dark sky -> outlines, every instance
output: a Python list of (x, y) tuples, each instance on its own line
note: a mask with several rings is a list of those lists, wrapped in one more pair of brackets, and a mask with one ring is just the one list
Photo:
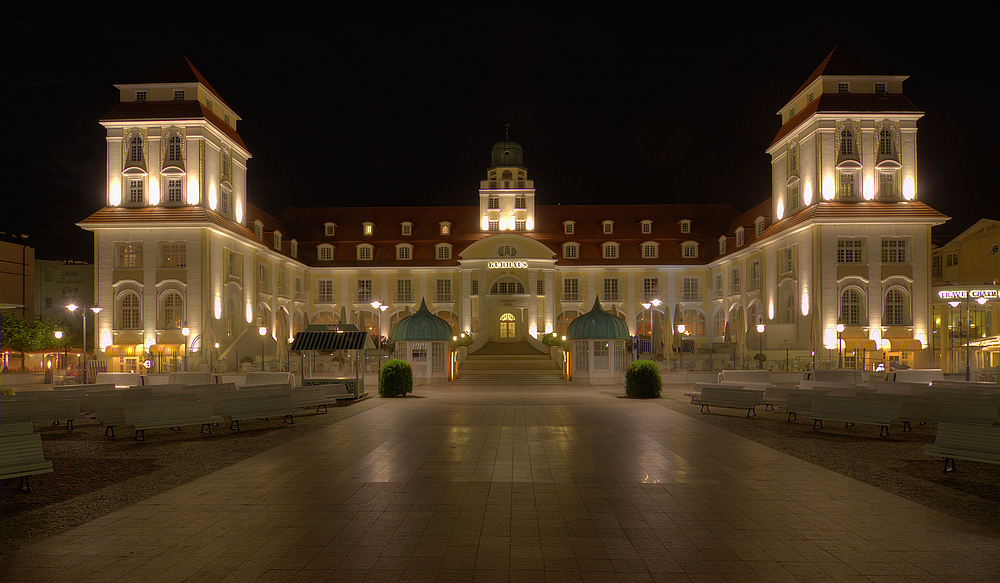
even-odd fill
[(834, 46), (840, 46), (907, 76), (903, 92), (927, 113), (918, 125), (919, 199), (953, 218), (936, 236), (955, 235), (981, 217), (1000, 218), (1000, 199), (994, 178), (998, 127), (991, 83), (997, 52), (986, 28), (996, 15), (966, 22), (933, 15), (908, 20), (872, 13), (848, 22), (825, 15), (796, 14), (789, 6), (769, 13), (736, 12), (720, 8), (593, 11), (581, 6), (566, 14), (500, 4), (442, 12), (400, 11), (386, 3), (369, 12), (317, 9), (301, 13), (209, 14), (197, 6), (177, 14), (159, 5), (147, 19), (115, 9), (122, 19), (83, 12), (54, 20), (36, 15), (11, 17), (4, 49), (9, 61), (8, 155), (3, 157), (4, 201), (0, 231), (28, 233), (41, 259), (92, 258), (92, 237), (73, 225), (104, 204), (105, 134), (98, 121), (119, 99), (113, 84), (125, 82), (171, 55), (185, 53), (242, 119), (238, 129), (253, 156), (249, 164), (249, 201), (276, 215), (289, 206), (476, 204), (491, 145), (504, 136), (504, 124), (525, 149), (525, 161), (541, 204), (729, 202), (742, 212), (770, 194), (770, 161), (764, 151), (781, 124), (776, 113)]

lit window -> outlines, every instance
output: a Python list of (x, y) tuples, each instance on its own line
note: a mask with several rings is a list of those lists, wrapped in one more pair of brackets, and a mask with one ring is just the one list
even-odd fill
[(374, 224), (370, 222), (366, 222), (362, 224), (363, 228), (363, 235), (368, 236), (372, 236), (374, 229)]
[(328, 261), (333, 259), (333, 247), (329, 245), (323, 245), (318, 248), (318, 254), (319, 260)]
[(172, 292), (165, 295), (163, 302), (164, 309), (163, 314), (163, 327), (166, 329), (178, 329), (182, 327), (183, 320), (183, 300), (179, 293)]
[(451, 224), (447, 222), (441, 222), (443, 223), (439, 223), (440, 229), (440, 234), (443, 235), (450, 235), (451, 228)]
[(186, 267), (186, 243), (169, 243), (161, 245), (161, 264), (163, 268), (180, 267)]
[(142, 244), (127, 243), (120, 246), (119, 255), (119, 268), (142, 268)]
[(125, 329), (136, 329), (140, 328), (140, 318), (139, 299), (138, 295), (133, 292), (128, 292), (122, 296), (119, 302), (119, 320), (120, 328)]
[(895, 172), (881, 172), (878, 177), (879, 179), (879, 189), (878, 194), (880, 198), (888, 198), (895, 197), (897, 193), (896, 188)]
[(840, 172), (840, 198), (852, 198), (857, 195), (856, 180), (856, 174), (853, 172)]

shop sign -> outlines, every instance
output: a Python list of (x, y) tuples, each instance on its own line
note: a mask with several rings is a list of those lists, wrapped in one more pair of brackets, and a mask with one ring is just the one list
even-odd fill
[(528, 265), (527, 261), (490, 261), (488, 264), (488, 269), (526, 269)]
[(939, 298), (944, 299), (964, 299), (968, 298), (973, 299), (984, 298), (988, 300), (1000, 298), (1000, 292), (996, 289), (972, 289), (970, 290), (944, 290), (938, 292)]

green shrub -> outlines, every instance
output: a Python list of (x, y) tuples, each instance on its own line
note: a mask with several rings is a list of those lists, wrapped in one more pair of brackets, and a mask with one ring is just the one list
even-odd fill
[(240, 364), (241, 363), (248, 363), (253, 364), (256, 360), (254, 357), (250, 356), (244, 356), (239, 359)]
[(413, 377), (411, 365), (406, 361), (399, 359), (393, 359), (386, 362), (380, 371), (379, 392), (380, 396), (387, 397), (405, 396), (407, 393), (411, 393), (413, 389)]
[(651, 360), (639, 360), (631, 363), (627, 368), (625, 376), (625, 384), (626, 396), (637, 398), (660, 398), (662, 383), (659, 367)]

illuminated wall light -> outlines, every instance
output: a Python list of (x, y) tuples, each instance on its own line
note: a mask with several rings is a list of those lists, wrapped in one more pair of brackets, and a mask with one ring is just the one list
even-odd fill
[(489, 227), (489, 219), (487, 215), (484, 215), (481, 220), (481, 228), (483, 231), (487, 231)]
[(507, 230), (507, 221), (506, 217), (501, 217), (499, 220), (499, 230), (504, 231), (502, 230)]
[(877, 328), (874, 328), (870, 330), (869, 338), (874, 341), (877, 347), (881, 347), (884, 342), (881, 335), (881, 330)]
[(919, 341), (921, 345), (921, 349), (925, 348), (927, 346), (926, 337), (923, 333), (916, 333), (918, 334), (914, 334), (914, 339), (915, 339)]
[(211, 210), (216, 210), (218, 205), (217, 194), (215, 188), (211, 187), (208, 193), (208, 200), (209, 206)]
[(837, 331), (833, 328), (827, 328), (824, 335), (824, 346), (828, 349), (832, 349), (837, 348)]
[(155, 338), (151, 337), (147, 337), (145, 341), (145, 349), (148, 353), (151, 349), (151, 348), (155, 343)]
[(187, 203), (191, 205), (199, 204), (200, 200), (200, 195), (196, 179), (192, 177), (193, 178), (189, 178), (188, 186), (187, 199)]
[(214, 310), (214, 315), (217, 320), (221, 319), (222, 313), (222, 307), (221, 298), (216, 297), (215, 301)]
[(546, 324), (546, 334), (548, 334), (552, 333), (553, 329), (552, 325), (550, 324)]
[(510, 230), (515, 230), (516, 220), (514, 215), (510, 215), (508, 218), (508, 226)]
[(866, 176), (864, 180), (863, 188), (862, 192), (864, 200), (873, 200), (874, 196), (874, 179), (870, 176)]
[(779, 199), (776, 206), (776, 216), (778, 220), (782, 220), (784, 211), (784, 206), (783, 201)]
[(808, 293), (804, 290), (801, 297), (801, 314), (804, 316), (808, 316), (810, 312)]
[(122, 201), (122, 195), (121, 182), (118, 180), (113, 180), (111, 184), (109, 190), (109, 202), (111, 206), (119, 206)]
[(100, 348), (103, 352), (109, 346), (113, 343), (112, 340), (112, 336), (110, 331), (104, 331), (101, 336)]
[(236, 205), (236, 216), (237, 222), (242, 223), (243, 219), (243, 209), (241, 201), (237, 201), (235, 207)]
[(245, 315), (246, 321), (247, 323), (251, 323), (253, 320), (253, 313), (252, 306), (249, 302), (246, 305), (246, 311)]
[(774, 317), (774, 307), (773, 298), (769, 300), (768, 311), (768, 319), (773, 321)]
[(159, 181), (151, 178), (150, 183), (149, 194), (149, 198), (150, 204), (154, 206), (159, 204), (161, 199), (160, 192), (160, 188)]
[(824, 178), (823, 183), (822, 192), (822, 196), (824, 200), (833, 200), (835, 193), (835, 183), (834, 179), (832, 175), (829, 175)]
[(812, 186), (811, 182), (806, 182), (806, 183), (803, 189), (803, 202), (805, 206), (811, 205), (812, 199)]
[(903, 187), (903, 196), (905, 200), (913, 200), (915, 197), (915, 189), (913, 180), (912, 176), (905, 179)]
[(528, 218), (526, 221), (526, 230), (530, 230), (529, 231), (533, 230), (533, 218)]
[(538, 334), (537, 325), (532, 325), (530, 326), (529, 327), (529, 334), (533, 337), (537, 339)]

